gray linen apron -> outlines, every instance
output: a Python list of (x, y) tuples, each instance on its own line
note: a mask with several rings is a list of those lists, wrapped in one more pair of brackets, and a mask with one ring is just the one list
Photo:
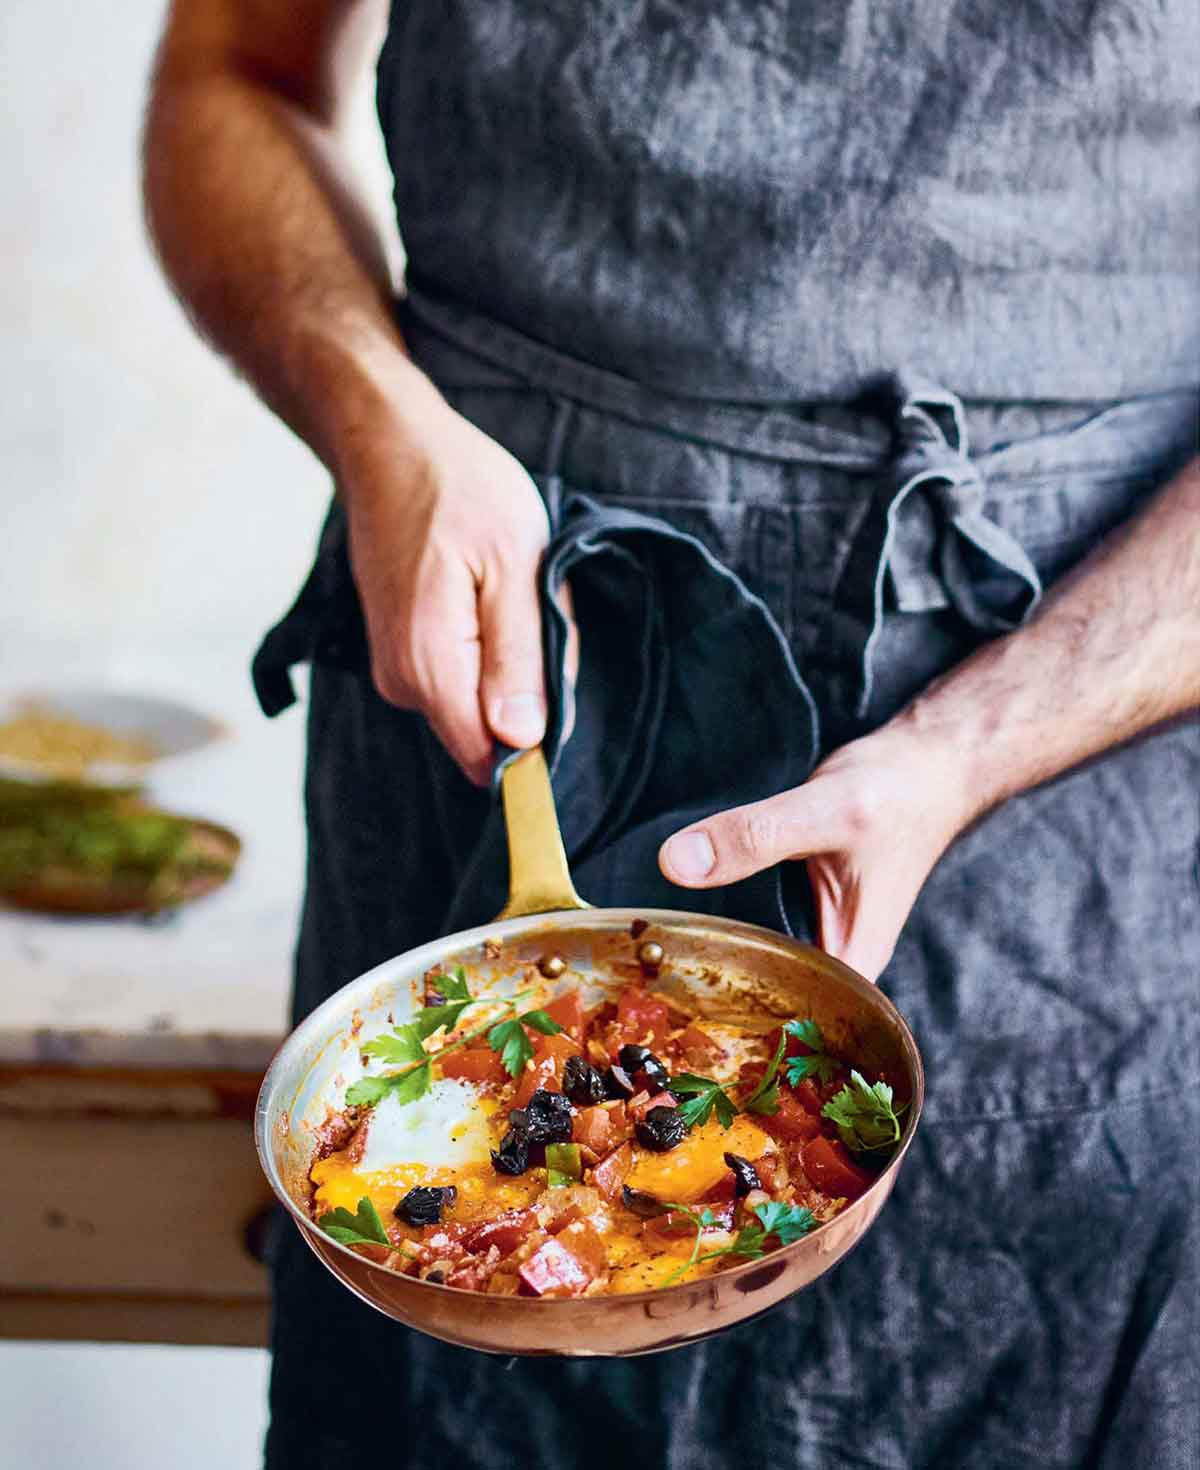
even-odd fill
[[(929, 679), (1030, 613), (1043, 589), (1127, 516), (1196, 446), (1197, 327), (1197, 11), (1189, 0), (786, 4), (781, 0), (586, 0), (395, 0), (378, 95), (412, 287), (401, 323), (415, 356), (456, 408), (513, 452), (538, 480), (555, 525), (546, 581), (570, 571), (584, 649), (576, 731), (563, 747), (557, 661), (550, 657), (556, 790), (580, 890), (593, 902), (712, 908), (803, 933), (807, 899), (800, 865), (704, 895), (669, 888), (653, 855), (674, 822), (803, 780), (816, 757), (884, 721)], [(270, 1467), (287, 1470), (385, 1458), (407, 1467), (794, 1467), (1195, 1469), (1200, 1459), (1196, 1254), (1200, 798), (1200, 727), (1185, 720), (1006, 804), (959, 839), (927, 882), (881, 982), (912, 1022), (928, 1063), (928, 1110), (895, 1193), (864, 1244), (812, 1290), (742, 1329), (689, 1349), (627, 1362), (498, 1361), (412, 1335), (351, 1298), (288, 1229), (277, 1245)], [(375, 696), (336, 504), (308, 585), (255, 663), (260, 699), (272, 713), (290, 700), (286, 666), (309, 658), (308, 882), (297, 968), (296, 1017), (375, 962), (496, 912), (503, 862), (491, 797), (468, 786), (420, 719)], [(941, 383), (900, 370), (914, 359)]]
[[(1195, 1470), (1198, 1432), (1196, 1210), (1200, 805), (1200, 729), (1188, 720), (1006, 804), (957, 841), (925, 886), (882, 983), (914, 1025), (930, 1074), (927, 1114), (892, 1200), (862, 1247), (812, 1290), (750, 1325), (699, 1346), (628, 1362), (501, 1361), (435, 1343), (376, 1316), (330, 1279), (291, 1230), (278, 1242), (269, 1466), (295, 1469), (382, 1450), (406, 1466), (597, 1467), (630, 1456), (674, 1470), (765, 1463), (820, 1467), (1126, 1466)], [(1196, 395), (1175, 392), (1102, 407), (965, 404), (930, 384), (892, 382), (871, 403), (763, 410), (667, 397), (566, 358), (444, 300), (411, 297), (402, 324), (414, 355), (455, 407), (523, 460), (546, 492), (557, 531), (549, 562), (579, 553), (576, 517), (598, 516), (598, 535), (642, 516), (707, 553), (755, 596), (745, 615), (780, 630), (800, 681), (765, 712), (793, 722), (797, 741), (771, 753), (781, 788), (801, 777), (815, 754), (886, 720), (927, 679), (1030, 610), (1041, 587), (1065, 570), (1196, 448)], [(499, 891), (491, 798), (467, 785), (417, 715), (392, 709), (372, 692), (336, 505), (308, 588), (260, 653), (255, 675), (266, 708), (287, 703), (285, 665), (310, 656), (308, 886), (298, 960), (296, 1016), (381, 959), (495, 912)], [(782, 884), (701, 895), (669, 888), (653, 866), (663, 811), (648, 788), (596, 837), (608, 793), (592, 780), (587, 730), (612, 718), (635, 687), (636, 646), (621, 660), (590, 591), (580, 612), (584, 669), (599, 673), (555, 773), (581, 890), (595, 903), (701, 905), (799, 930), (805, 922), (800, 868), (791, 864)], [(704, 749), (704, 723), (735, 724), (737, 692), (720, 635), (697, 651), (676, 642), (696, 707), (669, 696), (658, 736), (642, 752), (650, 784), (680, 782), (673, 748)], [(746, 794), (730, 770), (728, 798)]]

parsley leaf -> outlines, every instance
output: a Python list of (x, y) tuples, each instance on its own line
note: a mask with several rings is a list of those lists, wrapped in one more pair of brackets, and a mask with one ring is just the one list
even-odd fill
[(421, 1065), (390, 1079), (397, 1103), (406, 1104), (415, 1101), (429, 1091), (431, 1083), (431, 1063), (427, 1061)]
[(766, 1240), (772, 1236), (777, 1237), (782, 1245), (791, 1244), (815, 1228), (817, 1222), (810, 1209), (773, 1201), (769, 1201), (754, 1207), (759, 1223), (744, 1225), (730, 1245), (697, 1257), (697, 1261), (701, 1262), (727, 1255), (750, 1259), (760, 1259), (766, 1252)]
[(352, 1214), (342, 1206), (319, 1217), (317, 1221), (318, 1226), (335, 1241), (344, 1245), (371, 1244), (392, 1246), (377, 1210), (369, 1197), (364, 1196), (359, 1201), (356, 1213)]
[(406, 1024), (397, 1027), (390, 1033), (376, 1038), (365, 1044), (362, 1049), (364, 1054), (392, 1064), (402, 1064), (424, 1061), (426, 1054), (421, 1043), (421, 1037), (415, 1026)]
[(431, 1082), (431, 1062), (427, 1059), (420, 1064), (398, 1073), (360, 1078), (346, 1089), (345, 1100), (347, 1104), (373, 1106), (390, 1093), (394, 1093), (398, 1103), (405, 1104), (414, 1101), (428, 1092)]
[(532, 1010), (521, 1015), (519, 1019), (523, 1024), (532, 1028), (545, 1035), (552, 1035), (560, 1033), (564, 1029), (543, 1010)]
[(840, 1064), (838, 1060), (827, 1053), (822, 1032), (818, 1024), (811, 1019), (789, 1021), (783, 1028), (786, 1035), (792, 1036), (810, 1048), (811, 1054), (789, 1058), (786, 1065), (787, 1079), (790, 1085), (794, 1086), (806, 1077), (815, 1077), (822, 1082), (828, 1082), (833, 1078)]
[(781, 1030), (780, 1040), (773, 1056), (761, 1080), (743, 1104), (744, 1110), (770, 1116), (779, 1110), (779, 1088), (777, 1075), (787, 1044), (787, 1030)]
[(667, 1090), (686, 1099), (680, 1103), (679, 1110), (681, 1116), (689, 1128), (703, 1125), (712, 1115), (714, 1111), (721, 1126), (726, 1129), (730, 1127), (738, 1110), (722, 1085), (713, 1079), (689, 1073), (670, 1077)]
[(391, 1089), (390, 1079), (384, 1076), (368, 1076), (357, 1080), (348, 1087), (344, 1098), (348, 1105), (371, 1106), (379, 1102)]
[(533, 1055), (533, 1048), (524, 1027), (528, 1026), (545, 1035), (558, 1034), (563, 1029), (545, 1011), (533, 1010), (499, 1023), (492, 1027), (487, 1034), (488, 1045), (493, 1049), (500, 1052), (503, 1065), (512, 1077), (520, 1076)]
[(487, 1035), (488, 1044), (492, 1049), (500, 1052), (502, 1063), (512, 1078), (519, 1076), (524, 1069), (526, 1062), (532, 1058), (532, 1046), (518, 1018), (511, 1018), (493, 1026)]
[(422, 1040), (444, 1026), (449, 1030), (455, 1026), (463, 1010), (472, 1003), (471, 998), (437, 1006), (425, 1007), (415, 1013), (409, 1026)]
[(850, 1149), (859, 1152), (876, 1151), (893, 1147), (900, 1139), (899, 1115), (893, 1106), (893, 1088), (882, 1081), (870, 1085), (859, 1072), (852, 1070), (851, 1079), (822, 1109), (822, 1114), (834, 1123), (844, 1144)]
[(776, 1201), (770, 1201), (759, 1205), (755, 1209), (763, 1228), (764, 1234), (777, 1236), (783, 1245), (790, 1244), (815, 1228), (817, 1222), (811, 1210), (803, 1207), (792, 1206)]
[(458, 965), (449, 973), (444, 972), (438, 975), (430, 977), (430, 983), (433, 989), (447, 1001), (467, 1000), (471, 999), (467, 983), (466, 971), (462, 965)]

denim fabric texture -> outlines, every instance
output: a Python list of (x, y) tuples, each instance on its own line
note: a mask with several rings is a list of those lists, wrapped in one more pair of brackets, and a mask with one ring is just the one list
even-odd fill
[[(436, 1343), (378, 1316), (336, 1284), (289, 1229), (276, 1261), (271, 1470), (302, 1470), (381, 1450), (409, 1467), (607, 1467), (626, 1454), (668, 1470), (741, 1470), (747, 1462), (827, 1470), (1195, 1468), (1199, 1443), (1196, 1137), (1200, 1137), (1200, 728), (1193, 719), (1156, 733), (1007, 803), (958, 839), (926, 884), (881, 983), (912, 1024), (927, 1063), (927, 1112), (892, 1198), (861, 1247), (809, 1291), (739, 1329), (697, 1346), (633, 1361), (501, 1361)], [(754, 408), (659, 395), (414, 293), (402, 321), (412, 353), (455, 407), (523, 460), (545, 494), (555, 534), (544, 568), (555, 790), (580, 891), (594, 903), (702, 907), (804, 932), (806, 903), (800, 867), (703, 896), (666, 886), (653, 860), (659, 839), (688, 817), (801, 781), (820, 754), (884, 721), (930, 678), (1011, 623), (1197, 448), (1195, 393), (1091, 404), (965, 403), (931, 382), (895, 377), (855, 404)], [(418, 715), (388, 707), (371, 688), (340, 507), (333, 505), (310, 582), (256, 659), (256, 685), (270, 713), (289, 702), (288, 665), (309, 659), (308, 882), (297, 967), (296, 1018), (374, 963), (496, 912), (504, 895), (504, 848), (491, 795), (466, 783)], [(549, 595), (562, 576), (574, 587), (582, 654), (574, 733), (562, 744), (561, 629)]]
[(1200, 7), (1190, 0), (687, 0), (397, 0), (379, 66), (378, 102), (412, 280), (584, 360), (657, 387), (724, 401), (843, 401), (914, 363), (964, 396), (997, 400), (1100, 400), (1200, 383)]

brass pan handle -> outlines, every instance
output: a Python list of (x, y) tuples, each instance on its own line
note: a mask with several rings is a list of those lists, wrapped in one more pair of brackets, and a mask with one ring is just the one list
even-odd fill
[(540, 746), (523, 751), (508, 762), (499, 776), (508, 843), (510, 876), (509, 899), (497, 917), (501, 919), (591, 907), (575, 892), (562, 840), (546, 760)]

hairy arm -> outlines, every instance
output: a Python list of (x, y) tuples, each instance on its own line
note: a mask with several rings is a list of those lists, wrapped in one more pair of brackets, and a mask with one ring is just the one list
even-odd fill
[(666, 876), (686, 886), (708, 887), (736, 880), (784, 858), (806, 858), (824, 948), (874, 979), (886, 964), (918, 893), (933, 866), (955, 837), (990, 808), (1166, 721), (1200, 708), (1200, 460), (1196, 460), (1054, 588), (1026, 627), (990, 643), (927, 688), (904, 711), (877, 731), (837, 751), (799, 788), (696, 824), (667, 840), (660, 858)]
[(348, 513), (352, 565), (365, 612), (376, 685), (396, 705), (421, 709), (468, 777), (483, 782), (489, 772), (493, 735), (520, 746), (540, 739), (545, 715), (535, 571), (548, 531), (537, 489), (517, 461), (452, 410), (409, 358), (393, 319), (385, 255), (358, 200), (337, 132), (373, 8), (367, 0), (173, 0), (146, 112), (144, 188), (148, 220), (168, 275), (201, 330), (330, 468)]

